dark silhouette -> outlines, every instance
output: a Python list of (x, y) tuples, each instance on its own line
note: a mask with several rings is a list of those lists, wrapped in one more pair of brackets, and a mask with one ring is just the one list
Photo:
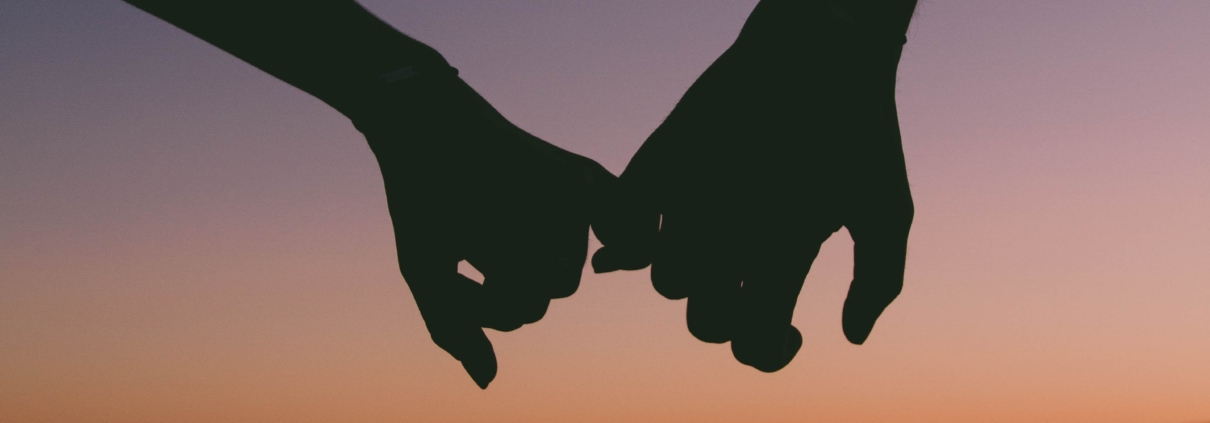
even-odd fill
[[(396, 31), (351, 0), (301, 1), (167, 1), (129, 0), (134, 5), (173, 24), (324, 101), (346, 115), (365, 136), (381, 167), (394, 228), (400, 267), (435, 343), (460, 361), (478, 385), (485, 388), (497, 373), (496, 357), (482, 327), (509, 331), (542, 318), (551, 299), (565, 297), (576, 291), (587, 255), (590, 214), (601, 208), (589, 203), (615, 177), (595, 162), (546, 143), (511, 124), (467, 85), (436, 51)], [(484, 274), (482, 286), (456, 272), (460, 260), (467, 260)]]
[(696, 81), (663, 124), (649, 138), (621, 175), (622, 200), (613, 202), (609, 219), (593, 227), (605, 246), (594, 255), (593, 264), (598, 273), (651, 266), (651, 279), (658, 292), (671, 299), (687, 298), (688, 329), (703, 342), (731, 342), (733, 354), (740, 361), (768, 373), (783, 368), (798, 351), (803, 337), (790, 323), (800, 289), (822, 242), (844, 225), (855, 241), (854, 277), (844, 308), (842, 326), (849, 341), (863, 344), (880, 314), (901, 291), (908, 233), (913, 214), (895, 106), (895, 75), (909, 21), (915, 7), (915, 0), (845, 2), (845, 9), (825, 1), (760, 1), (734, 44)]
[[(822, 1), (764, 0), (757, 6), (736, 43), (706, 71), (632, 161), (619, 181), (597, 163), (546, 143), (510, 123), (472, 89), (435, 50), (395, 30), (351, 0), (170, 1), (125, 0), (320, 99), (348, 117), (366, 137), (383, 173), (401, 270), (435, 343), (460, 361), (477, 384), (484, 389), (496, 375), (496, 358), (482, 327), (509, 331), (542, 318), (551, 300), (574, 294), (584, 265), (590, 223), (605, 246), (592, 260), (598, 273), (651, 266), (656, 289), (668, 298), (688, 298), (689, 331), (706, 342), (731, 342), (737, 360), (770, 372), (786, 366), (803, 340), (789, 322), (799, 290), (822, 241), (844, 225), (856, 241), (855, 277), (845, 306), (844, 329), (851, 342), (864, 342), (876, 318), (901, 290), (907, 237), (912, 211), (894, 104), (894, 74), (915, 0)], [(486, 276), (482, 285), (456, 272), (459, 260), (470, 262)]]

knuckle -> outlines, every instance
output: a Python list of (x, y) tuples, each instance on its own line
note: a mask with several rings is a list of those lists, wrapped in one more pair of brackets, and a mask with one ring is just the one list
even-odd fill
[(448, 330), (434, 329), (430, 329), (430, 338), (436, 345), (447, 351), (452, 353), (458, 344), (458, 337), (454, 335)]
[(716, 322), (700, 319), (695, 319), (690, 317), (687, 322), (687, 326), (689, 331), (694, 337), (703, 342), (712, 343), (723, 343), (730, 340), (729, 332), (723, 325)]

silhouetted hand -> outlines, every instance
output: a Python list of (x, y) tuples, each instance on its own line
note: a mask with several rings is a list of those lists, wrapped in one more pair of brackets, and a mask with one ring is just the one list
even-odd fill
[[(411, 290), (434, 342), (460, 361), (478, 385), (484, 389), (496, 374), (497, 364), (493, 349), (482, 328), (510, 331), (543, 318), (551, 299), (569, 296), (577, 289), (586, 256), (592, 202), (599, 185), (613, 182), (614, 176), (591, 160), (557, 148), (512, 125), (456, 75), (423, 75), (396, 85), (368, 114), (353, 121), (365, 135), (381, 166), (396, 239), (400, 269)], [(457, 272), (461, 259), (469, 262), (486, 277), (481, 285)]]
[(603, 245), (592, 261), (597, 272), (640, 269), (651, 263), (651, 281), (658, 292), (671, 299), (688, 298), (687, 323), (691, 333), (704, 342), (731, 342), (733, 354), (741, 362), (767, 372), (779, 370), (791, 360), (803, 342), (800, 332), (790, 324), (793, 310), (806, 275), (824, 240), (844, 225), (855, 242), (854, 277), (844, 307), (842, 325), (847, 338), (855, 344), (863, 344), (880, 314), (901, 291), (908, 234), (913, 211), (895, 109), (894, 80), (903, 37), (872, 37), (831, 18), (791, 25), (753, 27), (761, 12), (760, 5), (737, 42), (696, 81), (663, 124), (648, 139), (620, 177), (620, 192), (607, 220), (593, 227)]

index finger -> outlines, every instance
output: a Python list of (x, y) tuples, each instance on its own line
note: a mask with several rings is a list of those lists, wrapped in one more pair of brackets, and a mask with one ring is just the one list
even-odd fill
[(401, 272), (412, 293), (434, 343), (461, 362), (467, 372), (481, 389), (485, 389), (497, 374), (497, 363), (493, 348), (482, 329), (477, 323), (477, 314), (480, 307), (483, 287), (478, 283), (457, 272), (457, 261), (450, 266), (417, 265), (417, 257), (403, 258), (405, 251), (400, 251)]
[[(411, 292), (434, 343), (461, 362), (464, 368), (480, 388), (485, 389), (497, 373), (497, 363), (493, 348), (478, 323), (482, 307), (483, 287), (476, 282), (458, 273), (459, 255), (454, 253), (452, 237), (442, 233), (438, 228), (447, 226), (443, 220), (424, 210), (399, 203), (401, 197), (388, 195), (388, 204), (395, 232), (397, 253), (400, 271)], [(387, 179), (388, 188), (393, 180)]]

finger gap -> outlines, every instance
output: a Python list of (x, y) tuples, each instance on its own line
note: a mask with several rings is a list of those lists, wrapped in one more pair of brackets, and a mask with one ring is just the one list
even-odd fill
[(463, 260), (458, 263), (458, 273), (459, 273), (482, 285), (484, 280), (483, 274), (476, 268), (466, 260)]

